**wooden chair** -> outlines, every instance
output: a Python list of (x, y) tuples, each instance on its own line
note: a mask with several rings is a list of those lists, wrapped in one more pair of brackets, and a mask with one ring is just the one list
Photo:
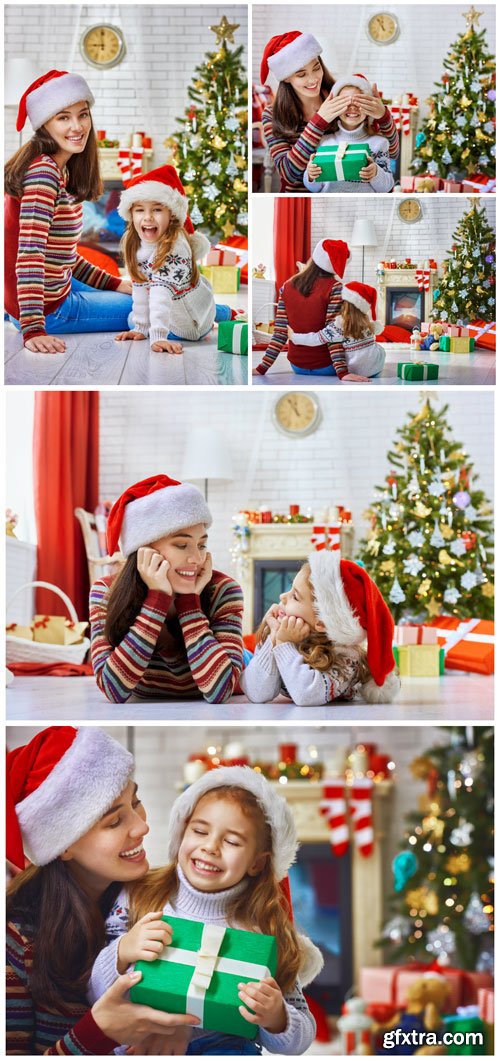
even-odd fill
[(120, 551), (116, 552), (111, 556), (99, 556), (98, 533), (94, 514), (86, 511), (79, 506), (73, 511), (80, 524), (83, 536), (87, 558), (90, 582), (91, 586), (98, 578), (115, 573), (118, 566), (125, 561)]

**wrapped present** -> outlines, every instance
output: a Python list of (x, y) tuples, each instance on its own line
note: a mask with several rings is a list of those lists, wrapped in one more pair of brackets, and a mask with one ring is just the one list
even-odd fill
[(397, 368), (397, 375), (401, 380), (420, 381), (430, 379), (437, 379), (439, 374), (439, 366), (433, 363), (413, 362), (399, 362)]
[(22, 638), (33, 642), (33, 627), (18, 624), (14, 622), (6, 626), (6, 633), (12, 636)]
[(479, 1016), (482, 1020), (484, 1024), (485, 1038), (485, 1048), (484, 1052), (488, 1055), (494, 1056), (494, 1025), (495, 1021), (494, 1006), (494, 992), (492, 988), (479, 988), (478, 993), (478, 1006)]
[(408, 988), (417, 979), (426, 974), (434, 972), (445, 977), (448, 982), (450, 991), (446, 1008), (447, 1012), (456, 1013), (458, 1006), (477, 1004), (480, 988), (493, 988), (492, 974), (466, 971), (450, 966), (441, 966), (436, 962), (428, 963), (414, 962), (410, 965), (389, 965), (373, 967), (362, 967), (359, 976), (359, 993), (367, 1003), (371, 1004), (396, 1006), (398, 1008), (406, 1006)]
[(492, 193), (496, 191), (496, 180), (480, 174), (475, 174), (463, 180), (463, 191), (466, 193), (478, 193), (476, 194)]
[(469, 334), (474, 338), (476, 347), (488, 349), (496, 351), (496, 322), (491, 322), (487, 323), (480, 320), (476, 320), (468, 325)]
[(456, 337), (450, 336), (450, 352), (455, 354), (460, 353), (469, 353), (474, 351), (474, 339), (471, 337), (460, 336)]
[(394, 658), (402, 677), (434, 677), (444, 674), (444, 667), (445, 653), (443, 648), (437, 644), (406, 645), (393, 646)]
[(181, 918), (166, 916), (162, 918), (173, 928), (172, 941), (153, 962), (139, 961), (134, 968), (142, 972), (142, 980), (130, 989), (130, 998), (134, 1002), (172, 1013), (189, 1013), (200, 1018), (202, 1028), (254, 1039), (259, 1028), (247, 1022), (239, 1012), (238, 984), (242, 981), (258, 981), (275, 975), (277, 962), (276, 939), (270, 936)]
[(47, 643), (55, 645), (64, 645), (66, 642), (66, 620), (63, 616), (35, 615), (33, 626), (33, 640), (36, 642)]
[(460, 182), (448, 179), (444, 179), (443, 184), (443, 191), (447, 193), (458, 193), (462, 192), (463, 188), (462, 183)]
[(464, 621), (448, 616), (439, 616), (424, 624), (436, 629), (438, 641), (444, 648), (446, 669), (453, 669), (490, 675), (494, 673), (494, 621), (475, 619)]
[(461, 332), (461, 327), (458, 325), (452, 324), (447, 325), (447, 335), (451, 337), (452, 336), (460, 336)]
[(235, 266), (225, 265), (219, 266), (213, 265), (211, 266), (200, 266), (199, 270), (209, 281), (213, 289), (214, 293), (234, 293), (238, 291), (240, 287), (240, 269)]
[(400, 183), (401, 191), (408, 192), (414, 191), (415, 181), (415, 176), (401, 176)]
[(82, 644), (86, 630), (89, 624), (86, 622), (72, 622), (66, 619), (65, 623), (64, 642), (65, 645), (71, 645)]
[(360, 172), (368, 163), (367, 161), (370, 154), (370, 149), (368, 143), (350, 144), (344, 142), (338, 145), (327, 145), (318, 147), (312, 161), (321, 167), (321, 175), (316, 179), (320, 181), (358, 181)]
[(218, 266), (227, 265), (237, 265), (237, 256), (235, 252), (221, 246), (212, 246), (208, 254), (206, 260), (206, 266), (214, 265)]
[(450, 352), (451, 338), (448, 334), (439, 336), (439, 350), (441, 351)]
[(457, 1013), (449, 1015), (443, 1017), (444, 1031), (452, 1037), (452, 1041), (448, 1040), (446, 1048), (447, 1055), (485, 1055), (485, 1030), (483, 1021), (478, 1015), (477, 1006), (459, 1007)]
[(437, 644), (437, 631), (422, 624), (420, 625), (407, 623), (409, 624), (397, 625), (394, 632), (394, 644), (401, 645)]
[(224, 246), (234, 249), (238, 259), (237, 263), (241, 269), (240, 280), (242, 285), (248, 285), (248, 239), (246, 236), (235, 235), (228, 237), (224, 237)]
[(218, 327), (218, 339), (217, 348), (222, 351), (245, 355), (248, 351), (248, 323), (242, 323), (236, 320), (230, 321), (220, 321)]
[(414, 191), (424, 190), (428, 190), (430, 186), (430, 181), (434, 186), (434, 190), (436, 192), (442, 188), (443, 181), (440, 177), (429, 173), (424, 174), (420, 174), (414, 178)]

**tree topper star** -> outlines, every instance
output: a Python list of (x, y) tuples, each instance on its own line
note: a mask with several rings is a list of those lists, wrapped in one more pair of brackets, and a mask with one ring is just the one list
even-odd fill
[(209, 27), (211, 31), (215, 33), (217, 37), (217, 44), (221, 44), (225, 39), (231, 43), (234, 43), (234, 32), (238, 29), (240, 24), (230, 24), (225, 15), (223, 15), (219, 24), (220, 25), (213, 25)]
[(464, 17), (469, 28), (473, 27), (477, 22), (478, 24), (480, 17), (485, 13), (476, 10), (473, 4), (469, 11), (462, 14), (462, 17)]

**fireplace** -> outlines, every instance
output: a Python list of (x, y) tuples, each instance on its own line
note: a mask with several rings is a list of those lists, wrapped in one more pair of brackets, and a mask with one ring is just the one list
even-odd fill
[(416, 288), (403, 289), (386, 286), (386, 324), (391, 325), (396, 325), (411, 333), (414, 328), (419, 328), (424, 320), (424, 292)]
[(278, 560), (269, 560), (265, 561), (255, 560), (254, 565), (254, 595), (253, 620), (255, 630), (259, 625), (261, 620), (273, 603), (277, 602), (281, 594), (289, 590), (297, 572), (301, 568), (302, 561)]

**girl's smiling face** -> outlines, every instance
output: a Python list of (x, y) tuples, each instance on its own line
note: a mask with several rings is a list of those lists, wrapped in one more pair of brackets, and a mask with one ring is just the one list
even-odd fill
[(285, 80), (294, 90), (299, 98), (305, 101), (310, 101), (319, 97), (321, 86), (323, 79), (323, 68), (318, 56), (298, 71)]
[(151, 547), (161, 554), (169, 562), (168, 577), (174, 593), (186, 593), (193, 592), (197, 577), (206, 559), (207, 553), (207, 533), (205, 525), (200, 523), (183, 529), (178, 532), (164, 537), (151, 543)]
[(90, 109), (87, 101), (80, 101), (59, 112), (44, 125), (45, 130), (55, 142), (60, 150), (67, 156), (66, 161), (71, 155), (83, 153), (92, 127)]
[(350, 97), (351, 101), (348, 106), (346, 111), (340, 115), (340, 123), (347, 129), (353, 129), (361, 124), (363, 117), (358, 100), (363, 94), (360, 89), (353, 86), (345, 86), (338, 94), (338, 98), (346, 98)]
[(283, 618), (287, 616), (293, 616), (303, 619), (313, 630), (324, 631), (324, 625), (318, 618), (314, 609), (313, 595), (309, 584), (308, 567), (303, 567), (296, 575), (290, 590), (280, 595), (280, 604), (278, 618)]
[(62, 861), (68, 862), (71, 871), (75, 877), (90, 894), (100, 895), (114, 881), (129, 882), (142, 877), (149, 867), (142, 841), (149, 830), (146, 820), (146, 813), (137, 793), (137, 785), (130, 781), (109, 810), (87, 833), (73, 844), (60, 856)]
[(131, 212), (133, 225), (140, 239), (148, 243), (157, 243), (166, 232), (169, 226), (171, 218), (171, 211), (167, 206), (161, 203), (147, 200), (135, 202), (132, 207)]
[(192, 886), (203, 892), (216, 892), (230, 888), (241, 882), (245, 876), (256, 876), (262, 871), (268, 856), (265, 852), (259, 851), (258, 830), (253, 818), (246, 814), (236, 801), (214, 791), (208, 793), (200, 799), (187, 823), (179, 851), (178, 862), (186, 878)]

